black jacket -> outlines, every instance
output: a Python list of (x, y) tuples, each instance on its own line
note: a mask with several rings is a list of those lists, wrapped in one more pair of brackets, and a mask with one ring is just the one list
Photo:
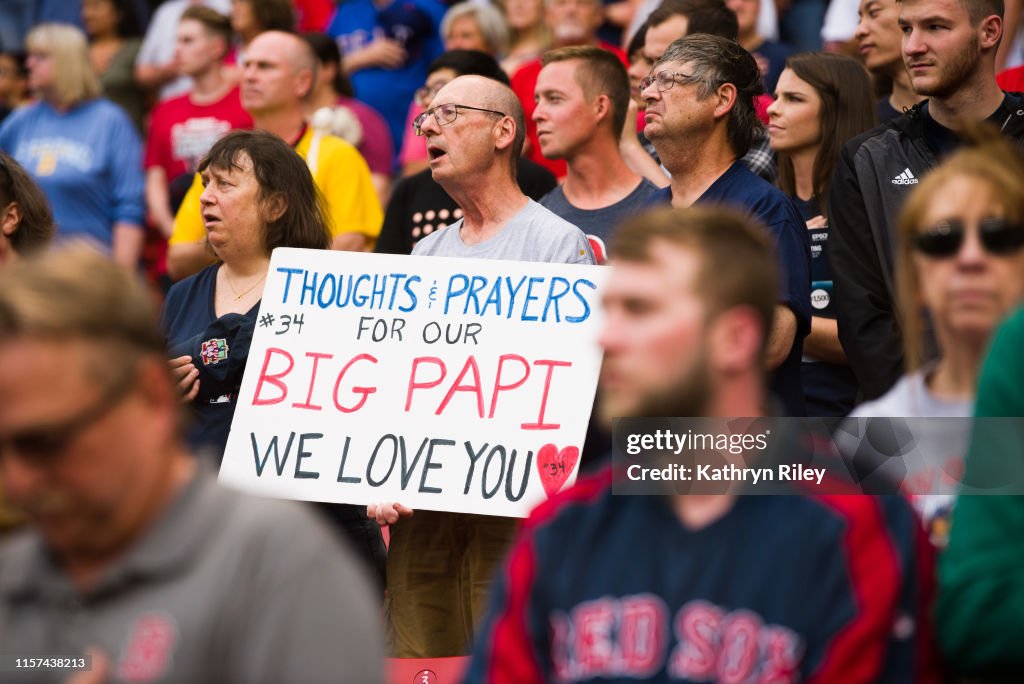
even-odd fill
[[(851, 140), (845, 145), (837, 165), (828, 200), (830, 232), (828, 254), (834, 278), (834, 292), (840, 341), (859, 383), (865, 400), (875, 398), (887, 392), (903, 372), (903, 348), (900, 324), (896, 311), (894, 259), (897, 249), (897, 219), (904, 201), (923, 176), (939, 163), (926, 141), (924, 114), (928, 103), (920, 103), (897, 118)], [(1015, 93), (1007, 100), (1011, 110), (998, 121), (1004, 134), (1024, 146), (1024, 97)]]

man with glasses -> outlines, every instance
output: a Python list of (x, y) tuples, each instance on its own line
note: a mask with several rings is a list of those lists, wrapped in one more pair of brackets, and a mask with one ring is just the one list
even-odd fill
[[(366, 578), (325, 525), (297, 503), (252, 497), (220, 488), (211, 473), (185, 449), (180, 436), (180, 398), (167, 369), (164, 345), (149, 292), (126, 271), (98, 254), (80, 247), (18, 262), (0, 270), (0, 476), (7, 501), (26, 515), (28, 527), (0, 544), (0, 638), (5, 656), (47, 656), (71, 659), (91, 655), (94, 681), (263, 682), (328, 682), (343, 672), (348, 681), (381, 681), (383, 650), (377, 627), (377, 606)], [(65, 681), (68, 671), (40, 675), (42, 681)]]
[(686, 207), (696, 204), (726, 204), (746, 212), (764, 226), (773, 237), (781, 281), (780, 298), (766, 353), (767, 367), (772, 370), (770, 388), (781, 401), (786, 415), (803, 416), (805, 411), (800, 372), (803, 339), (810, 330), (810, 250), (806, 227), (793, 203), (781, 191), (754, 174), (740, 161), (763, 126), (756, 117), (753, 97), (761, 92), (761, 74), (753, 57), (736, 42), (706, 34), (694, 34), (675, 41), (655, 63), (651, 73), (642, 83), (642, 95), (647, 102), (645, 134), (653, 143), (665, 168), (672, 174), (671, 185), (655, 194), (652, 203)]
[[(446, 225), (462, 217), (462, 210), (458, 205), (432, 177), (430, 169), (426, 168), (397, 182), (393, 188), (385, 211), (384, 222), (375, 249), (378, 253), (409, 254), (420, 239), (440, 230)], [(493, 57), (483, 52), (459, 49), (447, 51), (431, 63), (426, 83), (417, 93), (422, 108), (428, 108), (434, 97), (444, 86), (459, 76), (479, 75), (508, 86), (508, 77)], [(549, 171), (520, 155), (517, 161), (516, 181), (524, 194), (534, 200), (539, 200), (556, 186), (556, 180)], [(423, 149), (426, 162), (425, 137), (414, 136)]]
[[(451, 81), (436, 94), (429, 108), (414, 121), (414, 131), (426, 138), (432, 176), (459, 205), (464, 217), (418, 241), (412, 255), (495, 259), (574, 264), (594, 264), (594, 257), (583, 232), (524, 195), (515, 180), (516, 170), (525, 135), (524, 114), (514, 93), (499, 82), (479, 76), (462, 76)], [(395, 501), (369, 506), (367, 513), (381, 525), (392, 525), (387, 570), (390, 636), (394, 656), (418, 658), (459, 656), (468, 653), (484, 611), (491, 578), (514, 533), (516, 522), (513, 518), (420, 510), (415, 513)]]
[[(739, 31), (737, 16), (720, 0), (664, 0), (649, 16), (645, 33), (639, 49), (639, 65), (646, 63), (648, 69), (662, 56), (672, 42), (687, 35), (705, 33), (738, 42)], [(752, 171), (774, 185), (777, 178), (775, 155), (770, 148), (767, 132), (762, 129), (753, 139), (748, 150), (742, 157), (743, 162)], [(768, 124), (767, 108), (774, 102), (772, 96), (764, 92), (754, 95), (755, 109), (761, 122)]]
[(429, 109), (416, 118), (413, 125), (417, 135), (425, 135), (432, 176), (458, 204), (463, 213), (463, 218), (421, 240), (413, 251), (413, 255), (435, 255), (569, 263), (594, 263), (593, 255), (582, 232), (524, 195), (516, 181), (518, 162), (525, 135), (524, 113), (513, 91), (496, 81), (478, 76), (464, 76), (453, 80), (438, 92)]
[(903, 0), (897, 4), (902, 41), (902, 57), (914, 93), (928, 98), (893, 120), (848, 142), (839, 158), (829, 195), (830, 235), (828, 253), (834, 275), (834, 296), (840, 341), (866, 400), (884, 395), (902, 374), (904, 362), (902, 331), (896, 309), (894, 256), (897, 251), (896, 221), (903, 203), (919, 180), (962, 144), (965, 129), (984, 121), (1001, 130), (1006, 137), (1024, 146), (1024, 98), (1018, 93), (1003, 93), (995, 78), (996, 53), (1003, 38), (1004, 0)]

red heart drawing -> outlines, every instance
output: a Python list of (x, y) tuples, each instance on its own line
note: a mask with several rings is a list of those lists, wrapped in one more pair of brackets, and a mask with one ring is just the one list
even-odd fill
[(537, 457), (537, 467), (543, 486), (548, 498), (559, 491), (573, 472), (579, 458), (579, 448), (571, 446), (559, 450), (555, 444), (546, 444), (539, 449)]

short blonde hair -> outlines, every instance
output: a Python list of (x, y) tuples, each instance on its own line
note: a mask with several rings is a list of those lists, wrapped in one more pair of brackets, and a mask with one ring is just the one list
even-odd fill
[(54, 92), (57, 102), (64, 106), (70, 106), (101, 96), (102, 89), (99, 79), (92, 67), (86, 36), (80, 29), (68, 24), (46, 23), (36, 27), (29, 32), (25, 40), (26, 49), (30, 52), (47, 52), (53, 61), (54, 81)]

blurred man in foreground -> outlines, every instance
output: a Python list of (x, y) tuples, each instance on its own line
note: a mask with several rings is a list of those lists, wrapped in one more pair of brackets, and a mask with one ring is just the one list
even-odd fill
[[(0, 272), (0, 475), (8, 501), (26, 514), (30, 527), (0, 545), (0, 642), (5, 653), (73, 658), (90, 653), (95, 681), (163, 681), (198, 682), (329, 682), (343, 672), (347, 681), (381, 681), (382, 649), (378, 619), (369, 585), (331, 533), (299, 504), (255, 498), (221, 489), (210, 474), (183, 447), (179, 436), (180, 400), (170, 378), (149, 293), (126, 272), (100, 256), (79, 248), (17, 263)], [(68, 672), (52, 672), (41, 681), (63, 681)]]
[[(505, 561), (467, 678), (469, 682), (698, 681), (932, 681), (929, 626), (923, 618), (932, 558), (919, 552), (923, 535), (907, 501), (894, 497), (801, 495), (769, 496), (710, 494), (612, 496), (611, 473), (587, 479), (537, 508), (526, 521)], [(769, 238), (740, 215), (724, 209), (697, 208), (654, 212), (623, 224), (612, 245), (612, 274), (603, 293), (605, 320), (600, 342), (605, 351), (600, 388), (603, 417), (755, 417), (765, 415), (764, 353), (775, 310), (777, 279)]]

